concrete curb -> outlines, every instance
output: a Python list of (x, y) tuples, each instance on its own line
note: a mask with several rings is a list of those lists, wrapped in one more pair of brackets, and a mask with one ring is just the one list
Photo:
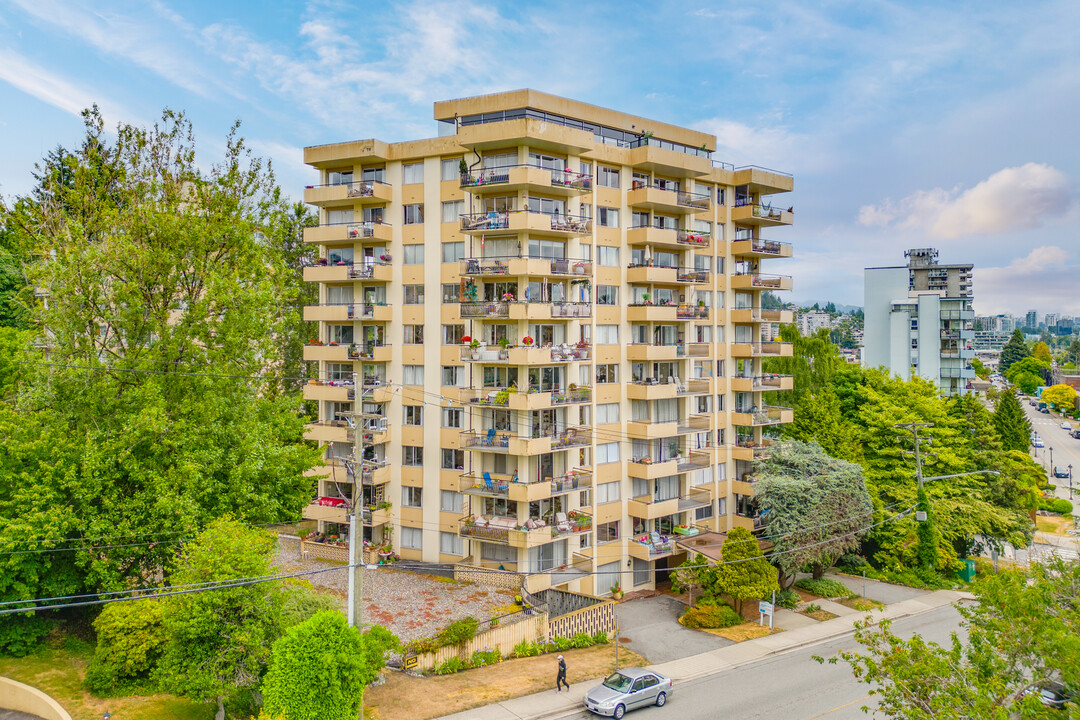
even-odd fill
[[(974, 600), (972, 593), (946, 590), (929, 593), (921, 597), (898, 602), (877, 611), (847, 615), (806, 627), (767, 636), (682, 659), (650, 666), (679, 684), (714, 675), (738, 666), (794, 651), (849, 635), (857, 621), (869, 615), (876, 619), (900, 620), (929, 612), (960, 602)], [(551, 697), (549, 692), (538, 693), (446, 716), (438, 720), (555, 720), (583, 712), (583, 695), (598, 682), (594, 679), (572, 685), (564, 700), (561, 696)]]

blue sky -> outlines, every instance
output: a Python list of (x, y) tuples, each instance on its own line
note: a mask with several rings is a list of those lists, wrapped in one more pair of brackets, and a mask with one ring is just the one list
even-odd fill
[(303, 146), (370, 137), (391, 141), (435, 135), (432, 102), (526, 86), (717, 134), (720, 144), (716, 159), (781, 169), (796, 174), (795, 227), (772, 230), (771, 238), (793, 242), (798, 257), (775, 266), (795, 278), (794, 298), (862, 304), (862, 267), (901, 264), (907, 247), (938, 247), (944, 262), (974, 262), (977, 313), (1048, 311), (1080, 315), (1080, 202), (1080, 140), (1080, 2), (839, 2), (811, 3), (577, 2), (236, 2), (0, 0), (0, 194), (9, 197), (28, 191), (34, 162), (56, 144), (74, 145), (81, 135), (80, 108), (96, 101), (110, 122), (152, 123), (165, 106), (189, 112), (209, 161), (218, 153), (230, 124), (238, 118), (255, 151), (274, 160), (281, 183), (298, 197), (313, 175), (301, 162)]

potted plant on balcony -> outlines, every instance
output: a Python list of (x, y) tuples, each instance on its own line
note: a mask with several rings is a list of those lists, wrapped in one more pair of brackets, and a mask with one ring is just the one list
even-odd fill
[(391, 255), (387, 253), (382, 253), (379, 258), (382, 262), (386, 263), (390, 263), (392, 261), (392, 257)]
[(472, 336), (466, 335), (461, 337), (461, 343), (464, 344), (470, 344), (472, 340)]
[(512, 302), (515, 298), (513, 292), (507, 292), (502, 294), (501, 299), (505, 302)]
[(612, 594), (612, 598), (617, 601), (623, 600), (624, 594), (620, 584), (620, 583), (616, 582), (613, 586), (609, 587)]
[(651, 299), (651, 295), (648, 291), (641, 294), (641, 303), (645, 305), (652, 305)]
[(498, 343), (503, 350), (508, 349), (511, 344), (510, 340), (504, 337), (499, 339)]
[(526, 336), (522, 338), (522, 344), (527, 347), (531, 347), (534, 343), (534, 339), (530, 336)]

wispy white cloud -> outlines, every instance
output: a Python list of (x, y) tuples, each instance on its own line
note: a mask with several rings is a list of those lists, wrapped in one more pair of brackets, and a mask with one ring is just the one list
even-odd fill
[(966, 191), (958, 187), (949, 190), (938, 188), (917, 191), (897, 202), (887, 199), (879, 205), (867, 205), (860, 208), (858, 219), (862, 225), (870, 227), (922, 228), (933, 238), (951, 239), (969, 235), (995, 235), (1039, 227), (1049, 219), (1066, 215), (1075, 199), (1075, 191), (1067, 176), (1055, 168), (1046, 164), (1028, 163), (1022, 166), (1002, 169)]
[[(1015, 313), (1028, 308), (1036, 308), (1041, 312), (1059, 312), (1071, 315), (1080, 315), (1080, 295), (1075, 291), (1077, 278), (1080, 274), (1080, 266), (1072, 253), (1058, 246), (1043, 246), (1032, 249), (1026, 256), (1016, 258), (1004, 267), (974, 267), (975, 308), (979, 314)], [(1074, 243), (1073, 247), (1080, 247), (1080, 243)]]
[(103, 100), (92, 91), (87, 89), (84, 83), (76, 84), (30, 61), (24, 57), (12, 51), (0, 48), (0, 80), (4, 81), (16, 88), (56, 108), (79, 117), (82, 111), (96, 102), (107, 117), (131, 119), (130, 112), (107, 100)]

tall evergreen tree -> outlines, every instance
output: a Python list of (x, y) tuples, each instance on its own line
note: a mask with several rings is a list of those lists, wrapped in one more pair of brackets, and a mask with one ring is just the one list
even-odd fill
[(1030, 353), (1024, 340), (1022, 331), (1017, 327), (1013, 332), (1008, 342), (1004, 345), (1000, 356), (999, 371), (1004, 375), (1011, 365), (1029, 356)]
[(1026, 453), (1031, 444), (1031, 422), (1027, 418), (1014, 391), (1009, 390), (1002, 393), (994, 410), (994, 426), (1001, 440), (1002, 450), (1019, 450)]

